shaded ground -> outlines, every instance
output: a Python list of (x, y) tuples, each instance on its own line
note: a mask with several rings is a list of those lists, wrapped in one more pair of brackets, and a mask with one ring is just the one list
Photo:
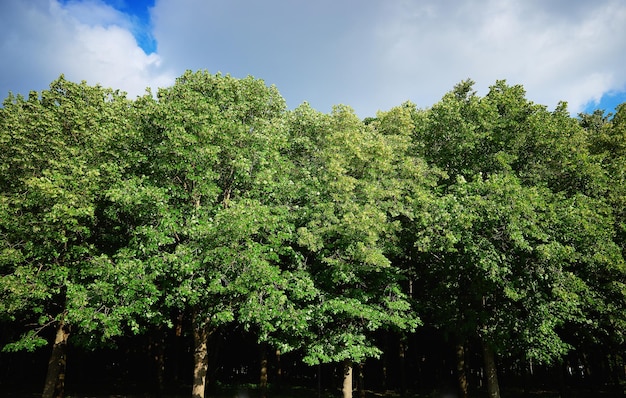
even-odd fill
[[(323, 391), (319, 394), (316, 390), (301, 388), (291, 388), (278, 391), (268, 391), (265, 398), (332, 398), (341, 396), (340, 391)], [(116, 392), (117, 393), (97, 392), (89, 393), (74, 391), (68, 391), (65, 398), (147, 398), (158, 397), (153, 393), (140, 393), (134, 392), (129, 394)], [(210, 398), (262, 398), (263, 394), (256, 389), (245, 387), (227, 387), (206, 396)], [(565, 398), (614, 398), (626, 396), (622, 391), (568, 391)], [(560, 393), (555, 391), (535, 391), (526, 393), (519, 391), (502, 391), (502, 398), (561, 398)], [(408, 393), (402, 398), (457, 398), (456, 394), (451, 391), (434, 391), (421, 393)], [(14, 391), (7, 394), (0, 392), (0, 396), (8, 398), (40, 398), (41, 392)], [(391, 391), (384, 392), (366, 391), (365, 398), (401, 398), (401, 394)], [(182, 391), (163, 395), (158, 398), (187, 398), (191, 394)], [(470, 398), (485, 398), (487, 394), (470, 394)], [(356, 390), (353, 397), (358, 398)]]

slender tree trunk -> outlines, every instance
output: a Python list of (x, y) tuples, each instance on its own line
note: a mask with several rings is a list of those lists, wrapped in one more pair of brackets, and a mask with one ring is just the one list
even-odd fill
[(183, 352), (182, 345), (182, 341), (183, 321), (184, 319), (182, 312), (177, 315), (174, 330), (175, 331), (174, 336), (173, 349), (168, 359), (168, 366), (172, 375), (172, 380), (174, 385), (178, 386), (180, 383), (180, 352)]
[(566, 380), (566, 375), (568, 372), (568, 362), (566, 361), (561, 361), (558, 366), (557, 370), (558, 372), (557, 376), (559, 384), (560, 396), (562, 398), (567, 398), (569, 394), (568, 393), (567, 385)]
[(281, 387), (282, 376), (281, 359), (281, 353), (279, 349), (276, 349), (275, 355), (276, 363), (276, 371), (275, 378), (274, 382), (275, 390), (279, 390)]
[(485, 367), (485, 373), (488, 396), (490, 398), (500, 398), (500, 392), (498, 380), (496, 363), (495, 358), (495, 354), (492, 348), (489, 343), (483, 340), (482, 342), (484, 363)]
[(343, 365), (343, 381), (342, 394), (343, 398), (352, 398), (353, 388), (353, 371), (352, 360), (346, 359)]
[(261, 343), (259, 346), (260, 352), (260, 370), (259, 387), (262, 397), (266, 396), (268, 385), (268, 364), (267, 351), (267, 347), (265, 343)]
[(321, 398), (322, 386), (321, 380), (322, 374), (321, 363), (318, 363), (317, 366), (317, 397), (320, 398)]
[(533, 385), (534, 373), (534, 365), (532, 359), (528, 359), (528, 365), (525, 369), (524, 373), (523, 386), (524, 396), (530, 396)]
[(64, 323), (64, 317), (59, 321), (53, 346), (51, 355), (49, 360), (47, 373), (42, 398), (63, 398), (65, 385), (65, 375), (67, 355), (67, 343), (70, 333), (69, 327)]
[(358, 397), (361, 398), (365, 398), (366, 393), (365, 392), (365, 385), (364, 370), (365, 362), (362, 362), (357, 365), (358, 372), (357, 383), (357, 389)]
[(208, 368), (208, 338), (210, 334), (207, 320), (198, 320), (196, 315), (192, 319), (193, 325), (194, 349), (194, 366), (193, 375), (192, 398), (205, 398), (206, 379)]
[(388, 367), (389, 359), (387, 353), (389, 352), (389, 348), (388, 333), (384, 333), (384, 347), (382, 357), (382, 378), (381, 382), (383, 390), (387, 390), (388, 386)]
[(165, 333), (162, 327), (158, 327), (156, 331), (156, 336), (154, 337), (150, 348), (152, 352), (156, 374), (157, 388), (157, 395), (162, 396), (165, 391)]
[(398, 353), (399, 357), (399, 365), (400, 377), (401, 389), (400, 387), (401, 392), (401, 396), (405, 396), (407, 391), (406, 372), (405, 366), (406, 362), (406, 336), (402, 335), (399, 342), (399, 349)]
[(457, 377), (459, 394), (459, 398), (468, 398), (468, 382), (465, 363), (465, 343), (460, 339), (456, 346), (457, 372)]

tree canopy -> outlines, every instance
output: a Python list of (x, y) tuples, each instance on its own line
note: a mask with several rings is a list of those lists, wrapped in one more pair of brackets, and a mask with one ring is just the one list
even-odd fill
[[(380, 335), (396, 336), (403, 344), (423, 326), (431, 327), (460, 346), (481, 347), (490, 398), (499, 396), (497, 364), (507, 360), (525, 364), (556, 364), (574, 352), (603, 347), (624, 347), (626, 276), (625, 142), (626, 106), (622, 105), (614, 116), (597, 113), (571, 118), (564, 103), (552, 111), (527, 99), (523, 87), (498, 80), (484, 97), (475, 93), (471, 80), (461, 82), (429, 109), (419, 109), (410, 101), (361, 121), (349, 106), (339, 105), (326, 115), (304, 103), (290, 111), (277, 89), (256, 78), (187, 71), (171, 86), (130, 101), (119, 91), (69, 82), (61, 76), (47, 90), (24, 97), (9, 95), (0, 111), (0, 322), (13, 330), (2, 337), (5, 352), (53, 346), (43, 397), (62, 396), (67, 342), (89, 349), (114, 344), (125, 337), (183, 328), (193, 342), (193, 397), (203, 397), (210, 374), (211, 340), (223, 331), (239, 328), (283, 353), (294, 351), (305, 364), (342, 364), (345, 396), (352, 394), (352, 369), (386, 353)], [(465, 364), (457, 367), (462, 385)]]

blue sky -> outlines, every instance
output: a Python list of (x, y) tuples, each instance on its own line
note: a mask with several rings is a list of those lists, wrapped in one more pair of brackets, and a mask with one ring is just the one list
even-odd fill
[(605, 111), (605, 114), (610, 113), (614, 114), (617, 106), (623, 103), (626, 103), (626, 91), (617, 91), (615, 92), (610, 92), (602, 96), (599, 101), (591, 101), (583, 108), (583, 112), (588, 113), (593, 113), (595, 110), (600, 109)]
[(291, 109), (305, 101), (324, 113), (339, 103), (352, 106), (360, 117), (374, 116), (377, 110), (386, 110), (409, 99), (423, 109), (432, 106), (458, 82), (471, 77), (481, 95), (498, 79), (506, 79), (509, 84), (523, 84), (529, 99), (553, 109), (560, 100), (567, 101), (572, 114), (599, 108), (611, 111), (626, 99), (626, 1), (620, 0), (401, 0), (31, 0), (0, 0), (0, 96), (43, 89), (62, 73), (69, 79), (126, 90), (131, 98), (144, 93), (146, 87), (156, 88), (168, 86), (187, 69), (227, 73), (240, 77), (252, 75), (278, 87)]
[(103, 2), (121, 11), (130, 16), (133, 20), (133, 25), (135, 28), (133, 33), (138, 45), (148, 54), (157, 51), (156, 42), (152, 34), (152, 28), (150, 14), (150, 10), (154, 5), (154, 0), (146, 1), (148, 0), (108, 0)]

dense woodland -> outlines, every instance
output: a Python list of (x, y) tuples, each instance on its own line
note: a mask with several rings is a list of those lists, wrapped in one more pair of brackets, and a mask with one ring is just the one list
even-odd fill
[(171, 86), (132, 100), (122, 92), (59, 78), (46, 90), (25, 97), (9, 95), (0, 109), (0, 347), (0, 391), (43, 391), (43, 398), (61, 397), (73, 391), (190, 395), (195, 398), (217, 394), (225, 387), (246, 386), (259, 395), (277, 396), (285, 391), (348, 397), (368, 391), (490, 397), (549, 391), (565, 396), (572, 391), (619, 392), (625, 382), (626, 274), (626, 103), (607, 116), (603, 111), (572, 117), (564, 103), (552, 111), (527, 99), (523, 87), (497, 81), (484, 97), (475, 93), (472, 81), (461, 82), (428, 110), (408, 102), (361, 121), (349, 106), (337, 106), (327, 115), (305, 103), (290, 111), (276, 88), (257, 79), (188, 71)]

